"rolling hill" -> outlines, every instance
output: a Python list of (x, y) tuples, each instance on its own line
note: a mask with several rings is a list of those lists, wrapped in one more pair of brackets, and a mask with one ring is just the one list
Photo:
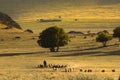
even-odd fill
[(12, 29), (10, 28), (22, 29), (19, 24), (14, 21), (11, 17), (4, 13), (1, 13), (0, 11), (0, 27), (3, 29)]
[(119, 13), (120, 9), (119, 7), (120, 5), (120, 0), (34, 0), (36, 1), (30, 0), (0, 0), (0, 11), (8, 14), (16, 20), (24, 21), (25, 20), (33, 20), (39, 18), (51, 18), (61, 16), (64, 18), (77, 18), (86, 19), (90, 18), (95, 19), (93, 18), (102, 19), (100, 18), (109, 19), (119, 19), (120, 17)]

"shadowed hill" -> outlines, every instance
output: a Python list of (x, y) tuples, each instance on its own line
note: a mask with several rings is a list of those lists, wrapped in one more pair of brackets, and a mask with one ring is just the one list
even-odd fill
[(7, 29), (13, 28), (22, 29), (18, 23), (17, 23), (9, 16), (8, 15), (1, 12), (0, 13), (0, 24), (2, 24), (6, 26), (6, 30)]
[[(120, 16), (119, 14), (120, 8), (119, 9), (120, 4), (120, 0), (0, 0), (0, 11), (4, 12), (10, 15), (16, 20), (20, 21), (27, 20), (35, 20), (41, 18), (52, 18), (57, 16), (61, 16), (67, 18), (99, 18), (110, 18), (114, 19), (114, 17), (118, 19)], [(16, 5), (17, 3), (17, 7)]]

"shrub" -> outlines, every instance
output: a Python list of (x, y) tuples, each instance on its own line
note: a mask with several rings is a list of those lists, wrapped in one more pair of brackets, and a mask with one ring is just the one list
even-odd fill
[(79, 31), (69, 31), (68, 34), (77, 34), (84, 35), (84, 33)]
[(29, 29), (28, 29), (26, 30), (25, 31), (25, 32), (32, 33), (33, 33), (33, 31)]
[(20, 36), (16, 36), (15, 39), (20, 39), (21, 37)]
[(120, 27), (118, 27), (113, 30), (114, 34), (113, 32), (113, 37), (115, 37), (119, 38), (119, 42), (120, 40)]
[(102, 33), (100, 32), (108, 33), (108, 34), (110, 33), (106, 30), (104, 30), (97, 33), (98, 34)]
[(97, 37), (96, 40), (98, 42), (102, 42), (104, 48), (105, 47), (108, 45), (106, 45), (108, 41), (112, 39), (112, 36), (108, 33), (104, 32), (100, 32)]

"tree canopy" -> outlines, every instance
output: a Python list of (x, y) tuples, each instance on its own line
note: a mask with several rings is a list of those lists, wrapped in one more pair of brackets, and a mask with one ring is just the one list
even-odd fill
[(49, 48), (51, 52), (59, 51), (59, 47), (67, 45), (70, 40), (67, 34), (68, 33), (64, 33), (66, 32), (61, 28), (54, 26), (52, 27), (50, 27), (42, 31), (42, 33), (40, 33), (39, 40), (38, 39), (38, 44), (44, 48)]
[(119, 42), (120, 40), (120, 27), (118, 27), (113, 30), (114, 34), (113, 32), (113, 37), (115, 37), (119, 38)]
[(98, 42), (102, 42), (103, 46), (104, 47), (108, 46), (106, 44), (108, 43), (106, 42), (112, 39), (112, 36), (108, 33), (104, 32), (100, 32), (97, 37), (96, 40)]

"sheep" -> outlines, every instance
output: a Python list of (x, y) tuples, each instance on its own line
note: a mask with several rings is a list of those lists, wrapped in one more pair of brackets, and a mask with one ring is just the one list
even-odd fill
[(72, 72), (72, 68), (68, 68), (68, 72)]
[(84, 72), (87, 72), (87, 70), (84, 70)]
[(74, 68), (69, 68), (70, 72), (73, 72), (74, 70)]
[(61, 65), (61, 68), (65, 68), (65, 66), (63, 65)]
[(59, 63), (58, 65), (56, 65), (57, 68), (61, 68), (60, 67)]
[(66, 65), (63, 66), (64, 68), (68, 66)]
[(41, 66), (39, 65), (36, 67), (39, 68)]
[[(66, 68), (68, 66), (66, 65), (61, 65), (59, 64), (55, 65), (51, 64), (47, 64), (47, 63), (44, 59), (43, 64), (38, 65), (38, 67), (43, 68), (54, 68), (55, 71), (55, 68)], [(72, 70), (71, 69), (71, 71), (72, 71)]]
[(92, 72), (92, 70), (89, 71)]
[(48, 67), (51, 68), (53, 67), (53, 64), (48, 64)]
[(105, 72), (105, 70), (100, 71), (103, 72)]
[(72, 72), (74, 70), (71, 68), (65, 68), (65, 72)]
[(65, 72), (68, 72), (68, 70), (69, 69), (65, 68)]
[(56, 65), (57, 68), (61, 68), (60, 67), (59, 63), (58, 65)]
[(88, 69), (88, 72), (92, 72), (92, 70), (90, 69)]
[(53, 71), (57, 71), (59, 69), (57, 67), (53, 67)]
[(112, 71), (113, 72), (115, 72), (114, 68)]
[(81, 70), (80, 68), (80, 72), (83, 72), (82, 68)]
[(59, 68), (63, 68), (67, 67), (67, 65), (59, 65)]
[(87, 36), (84, 36), (84, 39), (87, 39)]
[(119, 47), (120, 45), (119, 43), (115, 43), (114, 45), (115, 47)]
[(37, 68), (41, 68), (45, 67), (41, 64), (37, 66), (39, 67)]

